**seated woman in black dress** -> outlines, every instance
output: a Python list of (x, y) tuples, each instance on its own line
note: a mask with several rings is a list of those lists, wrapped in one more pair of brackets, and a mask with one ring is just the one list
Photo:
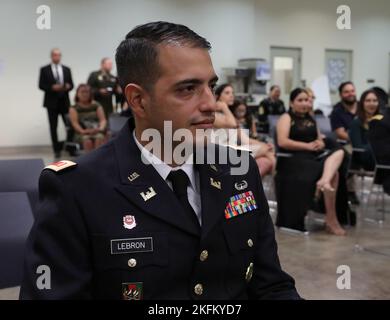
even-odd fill
[(364, 150), (364, 152), (354, 153), (352, 158), (353, 164), (366, 170), (371, 171), (375, 169), (375, 162), (370, 145), (369, 146), (368, 137), (369, 123), (373, 117), (379, 113), (379, 100), (375, 90), (366, 90), (361, 96), (359, 103), (358, 102), (357, 116), (352, 122), (349, 129), (349, 135), (351, 142), (353, 148), (358, 148)]
[(300, 87), (291, 92), (290, 99), (290, 108), (289, 112), (281, 116), (277, 125), (277, 143), (281, 152), (293, 153), (292, 157), (278, 159), (276, 183), (276, 189), (278, 204), (278, 214), (277, 225), (295, 229), (304, 230), (304, 216), (312, 204), (313, 196), (319, 197), (322, 192), (324, 197), (326, 216), (326, 229), (329, 233), (337, 235), (345, 235), (346, 231), (340, 226), (336, 212), (336, 193), (339, 177), (338, 171), (344, 157), (344, 151), (337, 148), (331, 151), (325, 151), (325, 146), (315, 121), (309, 113), (309, 102), (307, 92)]

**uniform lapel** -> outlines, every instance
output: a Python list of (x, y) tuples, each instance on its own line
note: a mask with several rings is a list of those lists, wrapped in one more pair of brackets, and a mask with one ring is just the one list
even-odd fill
[[(141, 159), (141, 153), (135, 142), (133, 136), (134, 122), (131, 118), (120, 132), (114, 142), (115, 150), (115, 154), (119, 168), (120, 176), (120, 182), (115, 188), (132, 203), (136, 205), (142, 211), (192, 234), (199, 236), (199, 232), (193, 224), (187, 218), (179, 202), (172, 191), (151, 164), (144, 164)], [(145, 200), (143, 195), (147, 197)]]
[(229, 166), (203, 164), (197, 166), (199, 172), (201, 189), (202, 213), (202, 240), (206, 237), (220, 219), (224, 219), (224, 211), (229, 197), (232, 191), (232, 186)]

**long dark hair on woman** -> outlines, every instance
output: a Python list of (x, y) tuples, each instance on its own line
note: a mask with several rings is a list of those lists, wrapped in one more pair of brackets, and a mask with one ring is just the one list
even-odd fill
[(375, 115), (379, 113), (380, 105), (378, 96), (375, 90), (370, 89), (363, 92), (358, 103), (357, 112), (357, 116), (361, 121), (363, 124), (366, 123), (367, 119), (366, 113), (364, 109), (364, 102), (367, 96), (372, 93), (373, 94), (377, 97), (378, 101), (378, 106), (374, 114)]
[(308, 94), (308, 93), (305, 89), (298, 87), (291, 91), (289, 101), (292, 102), (296, 99), (299, 94), (304, 93)]
[(230, 87), (232, 87), (232, 85), (228, 83), (225, 83), (220, 85), (215, 89), (215, 93), (216, 101), (218, 101), (221, 95), (225, 88)]
[(230, 110), (236, 118), (235, 110), (241, 105), (245, 105), (246, 109), (245, 120), (246, 127), (249, 129), (251, 129), (253, 119), (251, 115), (248, 111), (246, 104), (244, 100), (234, 100), (233, 104), (230, 106), (229, 107)]

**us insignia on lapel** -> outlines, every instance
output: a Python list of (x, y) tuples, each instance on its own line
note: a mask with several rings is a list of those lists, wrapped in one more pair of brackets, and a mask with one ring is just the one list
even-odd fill
[(131, 182), (132, 182), (138, 178), (140, 175), (136, 172), (134, 172), (128, 176), (128, 180)]
[(229, 201), (225, 209), (225, 219), (229, 219), (234, 217), (251, 211), (257, 209), (257, 205), (252, 191), (248, 191), (243, 193), (232, 196)]

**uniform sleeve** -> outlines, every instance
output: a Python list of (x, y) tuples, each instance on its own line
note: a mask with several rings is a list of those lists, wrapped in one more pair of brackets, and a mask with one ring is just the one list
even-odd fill
[(90, 87), (91, 87), (92, 91), (93, 94), (95, 98), (99, 98), (100, 96), (98, 82), (97, 74), (94, 72), (92, 72), (89, 76), (87, 82)]
[[(73, 194), (65, 185), (60, 176), (64, 173), (55, 173), (45, 169), (41, 175), (39, 184), (40, 194), (40, 203), (37, 216), (27, 241), (25, 252), (24, 271), (20, 294), (20, 299), (86, 299), (91, 298), (90, 285), (92, 270), (90, 260), (91, 252), (85, 225), (79, 208)], [(46, 266), (50, 268), (49, 287), (44, 289), (36, 284), (42, 282), (43, 273), (37, 273), (38, 266)]]
[(282, 270), (277, 252), (277, 245), (275, 239), (274, 227), (270, 216), (267, 202), (262, 185), (260, 176), (255, 162), (251, 158), (251, 168), (252, 172), (257, 172), (257, 178), (260, 202), (264, 207), (261, 211), (261, 216), (258, 227), (258, 236), (256, 248), (256, 255), (254, 263), (254, 270), (252, 279), (249, 286), (248, 294), (250, 299), (285, 300), (294, 300), (301, 299), (295, 288), (295, 284), (294, 279)]

